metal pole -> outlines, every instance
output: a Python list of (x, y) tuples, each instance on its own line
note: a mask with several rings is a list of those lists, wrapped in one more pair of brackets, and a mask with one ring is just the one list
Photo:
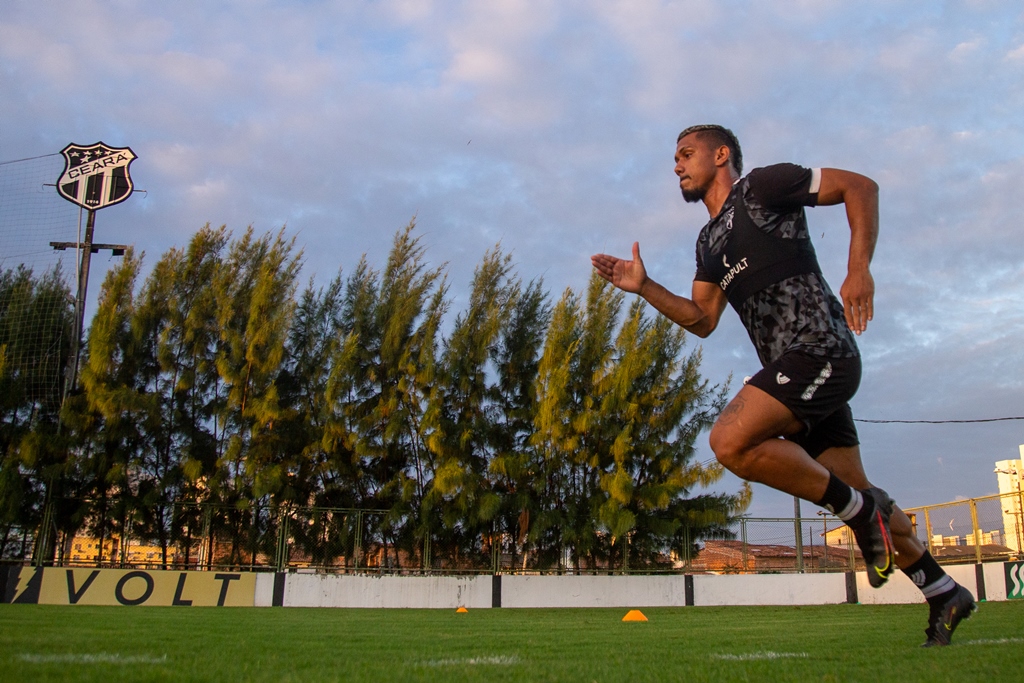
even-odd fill
[(51, 528), (53, 524), (52, 479), (47, 485), (46, 496), (46, 500), (44, 506), (42, 523), (40, 529), (40, 533), (37, 538), (34, 549), (35, 557), (35, 566), (38, 568), (43, 566), (48, 553), (48, 549), (50, 544)]
[[(827, 516), (823, 514), (822, 516), (823, 528), (823, 554), (826, 565), (826, 567), (830, 567), (829, 547), (827, 533), (828, 533), (827, 524)], [(821, 567), (821, 563), (819, 561), (819, 568)]]
[[(500, 549), (498, 544), (500, 543), (500, 535), (494, 525), (492, 523), (491, 546), (491, 564), (492, 574), (499, 574), (499, 567)], [(564, 557), (564, 552), (562, 554)]]
[[(91, 247), (95, 222), (95, 210), (88, 210), (85, 242), (77, 246), (81, 249), (80, 266), (78, 270), (75, 318), (75, 325), (72, 341), (72, 351), (70, 375), (65, 381), (63, 389), (62, 404), (77, 383), (82, 332), (84, 324), (84, 309), (91, 256)], [(54, 484), (52, 476), (46, 483), (46, 490), (43, 514), (43, 522), (35, 545), (35, 565), (41, 568), (50, 554), (51, 536), (50, 527), (53, 523), (53, 490)]]
[(77, 386), (77, 375), (79, 371), (81, 339), (84, 329), (84, 317), (93, 240), (96, 210), (88, 210), (85, 237), (84, 241), (79, 246), (81, 251), (77, 287), (75, 329), (73, 339), (72, 371), (69, 380), (65, 385), (65, 396)]
[(1021, 473), (1018, 471), (1014, 471), (1017, 491), (1017, 499), (1015, 502), (1015, 532), (1018, 557), (1024, 550), (1024, 523), (1024, 496), (1022, 493), (1020, 478)]
[(287, 512), (282, 514), (279, 524), (277, 550), (277, 555), (275, 559), (276, 571), (281, 572), (285, 571), (287, 564), (287, 537), (288, 539), (290, 513)]
[(800, 500), (798, 497), (794, 496), (794, 525), (795, 539), (796, 561), (796, 571), (803, 574), (804, 568), (803, 550), (801, 517)]
[(924, 507), (923, 510), (925, 521), (927, 544), (929, 553), (934, 556), (935, 552), (934, 547), (932, 529), (930, 521), (930, 511), (928, 507)]
[(685, 554), (685, 570), (688, 572), (692, 570), (692, 543), (690, 539), (690, 529), (689, 525), (684, 526)]
[(1018, 478), (1017, 486), (1018, 492), (1016, 530), (1017, 532), (1017, 550), (1018, 554), (1024, 551), (1024, 529), (1022, 529), (1022, 522), (1024, 522), (1024, 496), (1022, 493), (1020, 483)]
[(211, 507), (208, 505), (203, 508), (203, 543), (205, 546), (206, 555), (205, 560), (206, 570), (212, 569), (212, 565), (214, 545), (214, 540), (213, 535), (214, 533)]
[(355, 547), (354, 551), (355, 569), (359, 568), (361, 562), (362, 544), (362, 510), (356, 512), (356, 524)]
[(742, 550), (742, 571), (747, 572), (747, 535), (746, 518), (741, 518), (741, 528)]
[(856, 571), (856, 557), (854, 547), (854, 537), (851, 529), (847, 526), (846, 538), (849, 555), (849, 567), (850, 571)]
[(981, 541), (982, 543), (981, 532), (979, 526), (976, 506), (976, 502), (972, 497), (969, 501), (970, 510), (972, 519), (972, 523), (974, 531), (975, 551), (976, 560), (977, 564), (981, 564), (982, 560)]

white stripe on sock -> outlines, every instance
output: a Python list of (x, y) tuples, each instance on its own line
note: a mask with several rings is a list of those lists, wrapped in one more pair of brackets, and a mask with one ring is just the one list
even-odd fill
[(842, 510), (837, 513), (837, 515), (841, 520), (846, 521), (851, 519), (859, 513), (863, 506), (863, 497), (860, 491), (851, 487), (852, 494), (851, 499), (847, 506)]
[(955, 581), (948, 575), (943, 575), (940, 579), (928, 585), (921, 588), (923, 594), (926, 599), (946, 592), (953, 589), (956, 585)]

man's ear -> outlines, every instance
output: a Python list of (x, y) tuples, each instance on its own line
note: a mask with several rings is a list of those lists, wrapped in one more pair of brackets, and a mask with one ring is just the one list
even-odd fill
[(716, 152), (715, 162), (717, 166), (723, 166), (729, 163), (731, 153), (729, 147), (726, 145), (721, 145)]

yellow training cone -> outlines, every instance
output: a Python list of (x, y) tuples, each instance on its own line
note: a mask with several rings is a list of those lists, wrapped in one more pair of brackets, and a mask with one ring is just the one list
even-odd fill
[(455, 611), (458, 613), (468, 613), (468, 609), (463, 606), (461, 606)]
[(647, 617), (639, 610), (630, 610), (622, 619), (623, 622), (644, 622), (648, 621)]

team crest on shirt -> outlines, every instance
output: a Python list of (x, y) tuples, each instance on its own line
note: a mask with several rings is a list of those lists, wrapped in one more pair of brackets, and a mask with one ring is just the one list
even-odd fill
[(788, 383), (791, 381), (790, 378), (786, 376), (780, 372), (781, 373), (777, 373), (776, 380), (779, 385), (783, 385)]

